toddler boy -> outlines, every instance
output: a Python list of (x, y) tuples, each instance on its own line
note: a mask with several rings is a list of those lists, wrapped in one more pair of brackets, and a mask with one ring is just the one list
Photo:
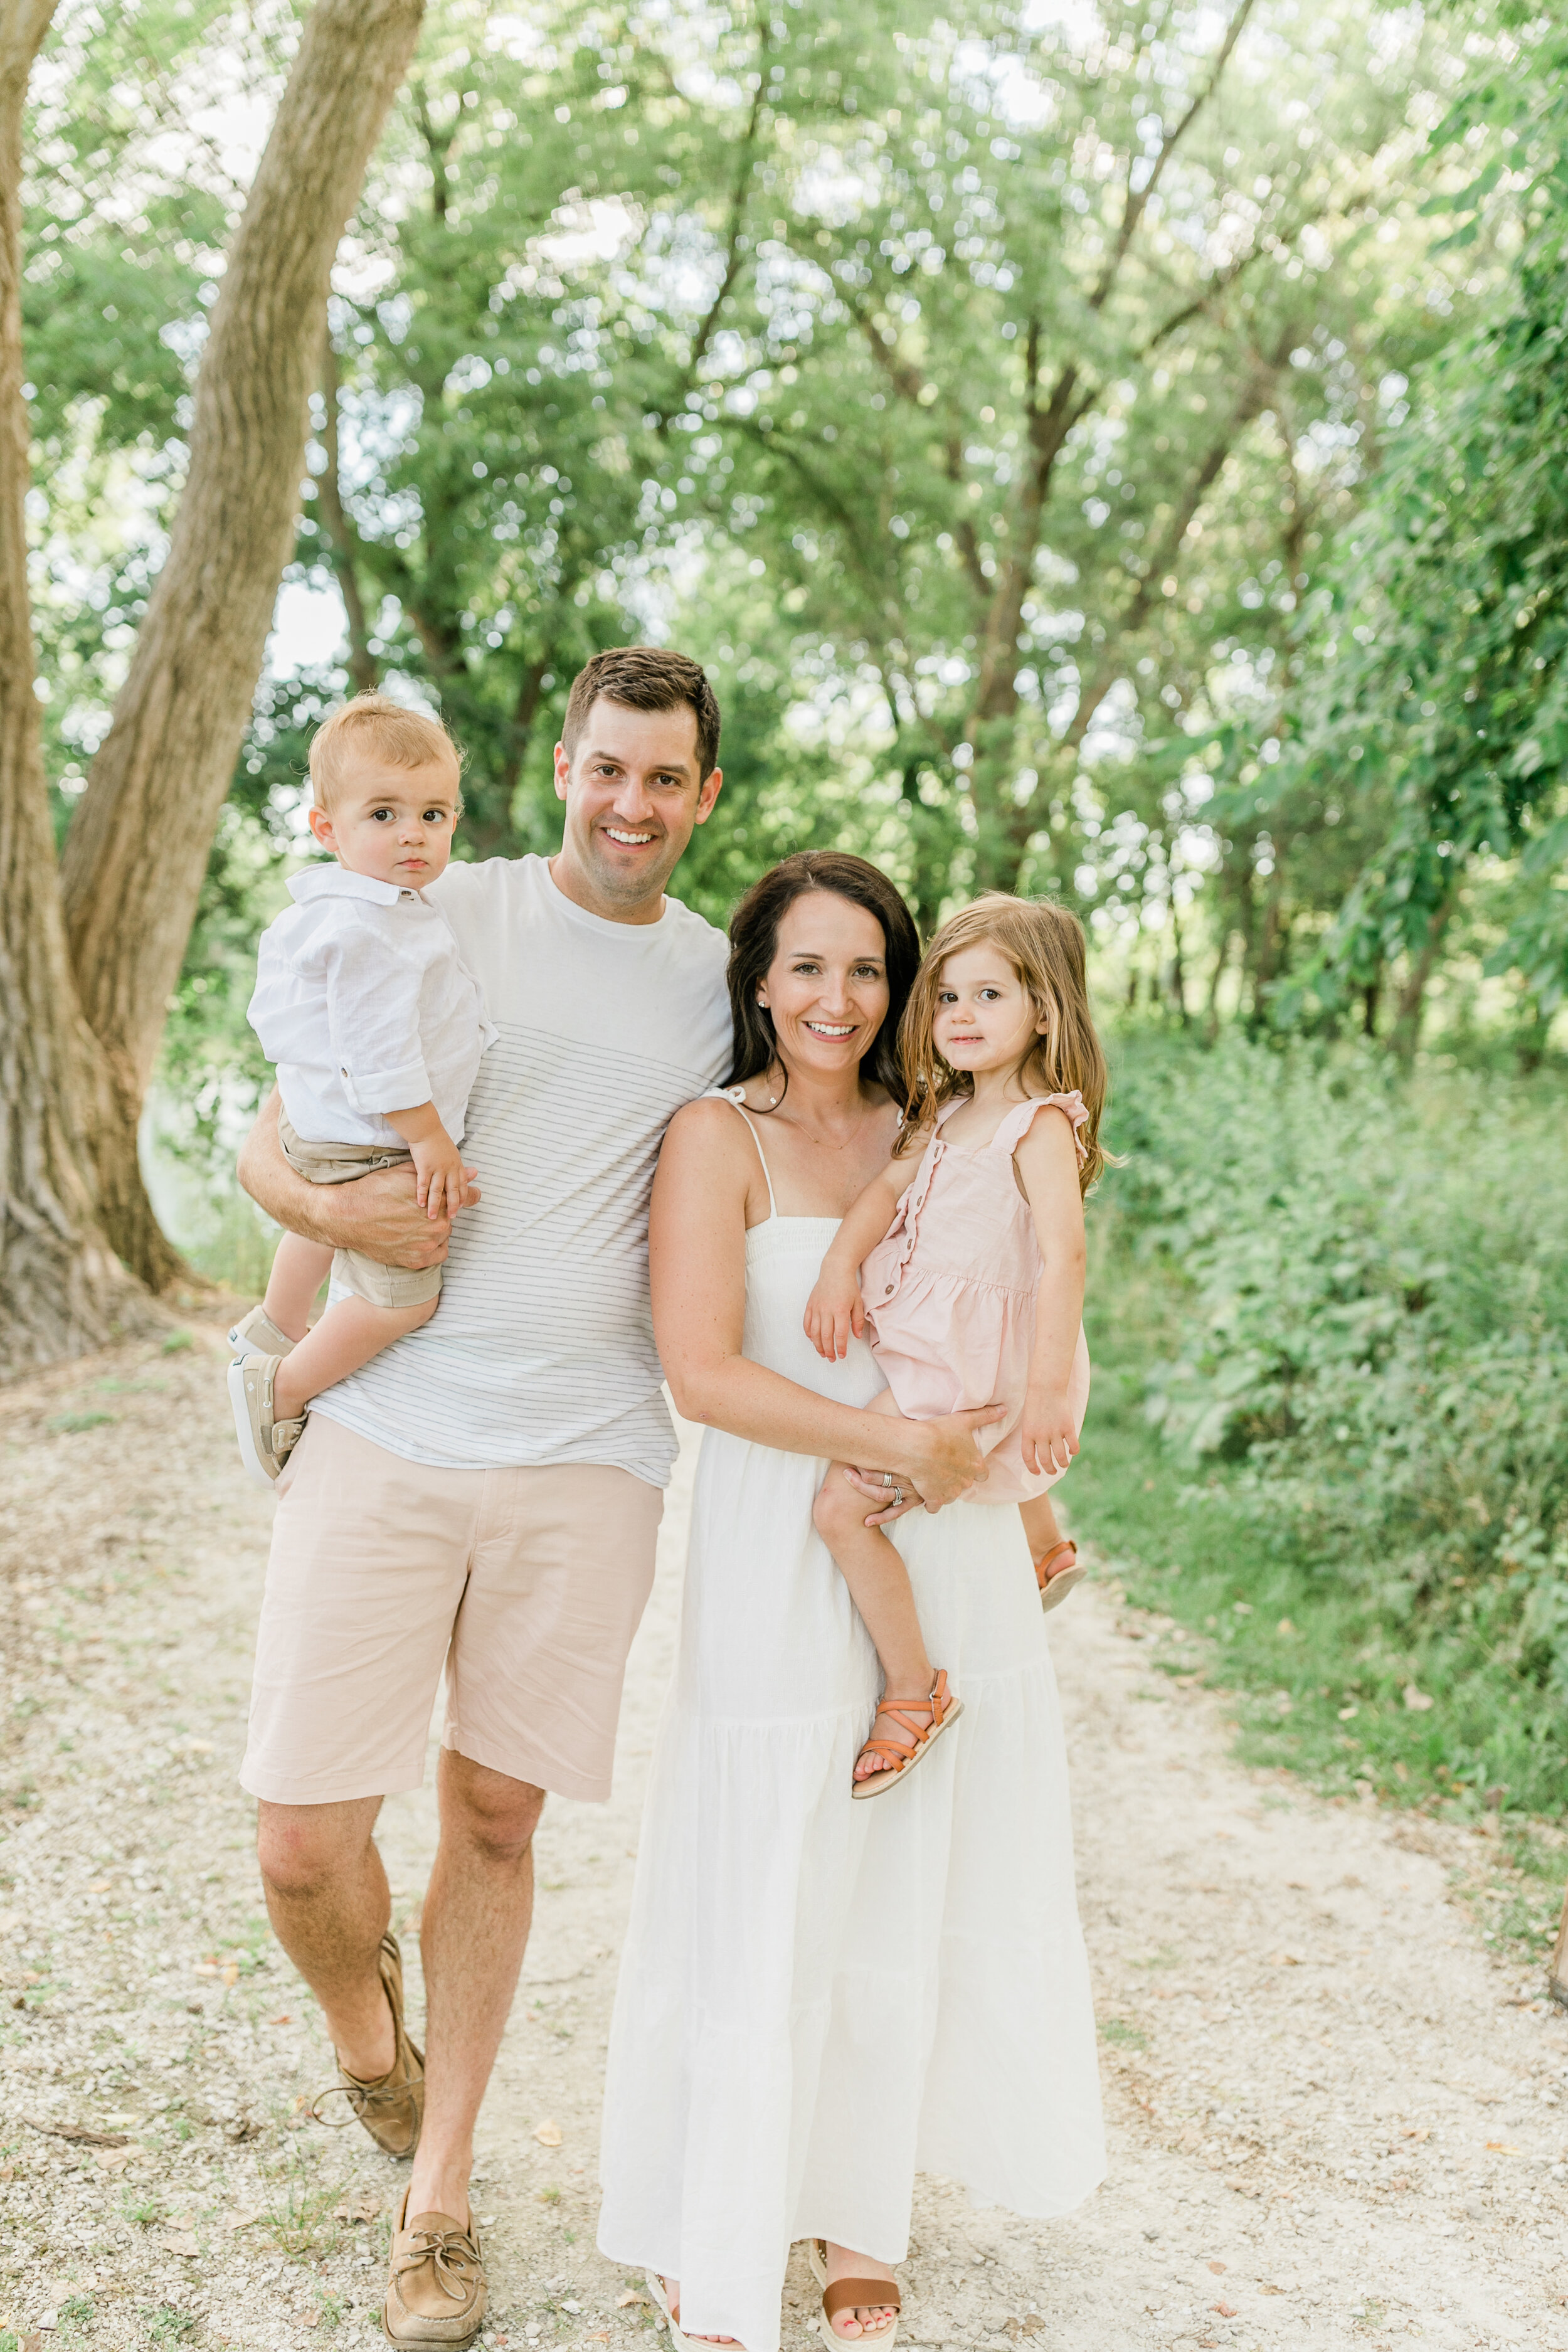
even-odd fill
[[(482, 1054), (497, 1034), (445, 919), (421, 894), (447, 866), (459, 805), (460, 754), (440, 723), (374, 692), (358, 696), (328, 718), (310, 743), (311, 835), (336, 862), (310, 868), (289, 884), (295, 904), (264, 931), (248, 1017), (278, 1074), (280, 1142), (290, 1165), (311, 1182), (333, 1184), (411, 1160), (419, 1204), (433, 1217), (456, 1215), (466, 1196), (460, 1146), (468, 1097)], [(228, 1382), (241, 1455), (253, 1479), (270, 1486), (300, 1435), (310, 1400), (435, 1314), (442, 1267), (411, 1271), (286, 1234), (279, 1245), (265, 1298), (234, 1327)], [(308, 1313), (330, 1269), (337, 1294), (312, 1330)]]

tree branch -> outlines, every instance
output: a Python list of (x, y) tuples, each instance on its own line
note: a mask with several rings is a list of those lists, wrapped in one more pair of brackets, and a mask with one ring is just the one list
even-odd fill
[(325, 344), (322, 376), (325, 419), (323, 446), (328, 464), (318, 480), (318, 508), (326, 530), (331, 561), (344, 603), (350, 635), (350, 668), (357, 691), (372, 690), (379, 684), (379, 668), (370, 649), (368, 623), (358, 575), (359, 540), (342, 502), (340, 469), (339, 409), (340, 381), (337, 354), (329, 331)]
[(1170, 159), (1195, 120), (1214, 95), (1257, 0), (1240, 0), (1204, 86), (1197, 91), (1174, 128), (1163, 136), (1144, 185), (1135, 192), (1131, 185), (1132, 166), (1130, 161), (1128, 193), (1117, 237), (1090, 298), (1089, 307), (1097, 313), (1104, 306), (1144, 214), (1157, 189)]

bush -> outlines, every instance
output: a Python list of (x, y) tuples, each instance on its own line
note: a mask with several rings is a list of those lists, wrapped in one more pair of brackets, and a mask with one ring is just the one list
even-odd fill
[(1386, 1628), (1391, 1651), (1417, 1641), (1432, 1670), (1458, 1673), (1480, 1653), (1518, 1677), (1527, 1740), (1568, 1696), (1568, 1167), (1557, 1082), (1478, 1080), (1438, 1069), (1405, 1079), (1373, 1048), (1261, 1045), (1230, 1035), (1210, 1052), (1152, 1034), (1121, 1041), (1112, 1137), (1129, 1162), (1106, 1188), (1114, 1249), (1156, 1259), (1181, 1277), (1183, 1309), (1176, 1345), (1145, 1374), (1145, 1406), (1166, 1444), (1194, 1465), (1237, 1465), (1224, 1483), (1229, 1507), (1327, 1587), (1354, 1590)]

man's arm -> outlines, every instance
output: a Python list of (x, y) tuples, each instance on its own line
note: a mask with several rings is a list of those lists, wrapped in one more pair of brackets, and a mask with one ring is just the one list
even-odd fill
[[(277, 1223), (314, 1242), (336, 1248), (357, 1249), (376, 1261), (419, 1271), (446, 1258), (451, 1227), (450, 1218), (431, 1219), (417, 1206), (414, 1169), (406, 1166), (379, 1171), (341, 1185), (312, 1185), (288, 1164), (278, 1137), (279, 1100), (276, 1087), (261, 1108), (238, 1157), (237, 1172), (242, 1187)], [(468, 1186), (468, 1202), (479, 1199), (477, 1187)]]

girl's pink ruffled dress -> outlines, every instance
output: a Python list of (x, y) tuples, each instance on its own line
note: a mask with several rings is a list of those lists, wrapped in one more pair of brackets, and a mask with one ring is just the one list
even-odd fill
[[(968, 1150), (944, 1140), (940, 1129), (963, 1098), (947, 1104), (888, 1234), (864, 1262), (860, 1278), (873, 1353), (903, 1416), (921, 1421), (1001, 1401), (1011, 1408), (1007, 1422), (977, 1433), (989, 1460), (988, 1476), (970, 1494), (974, 1502), (1015, 1504), (1045, 1493), (1063, 1473), (1032, 1474), (1023, 1465), (1020, 1425), (1034, 1340), (1037, 1295), (1044, 1269), (1030, 1208), (1016, 1182), (1013, 1155), (1038, 1113), (1054, 1107), (1071, 1120), (1080, 1164), (1086, 1155), (1080, 1133), (1089, 1116), (1079, 1092), (1035, 1097), (1006, 1115), (989, 1145)], [(1080, 1327), (1070, 1378), (1069, 1395), (1075, 1427), (1080, 1427), (1089, 1391), (1090, 1362)]]

